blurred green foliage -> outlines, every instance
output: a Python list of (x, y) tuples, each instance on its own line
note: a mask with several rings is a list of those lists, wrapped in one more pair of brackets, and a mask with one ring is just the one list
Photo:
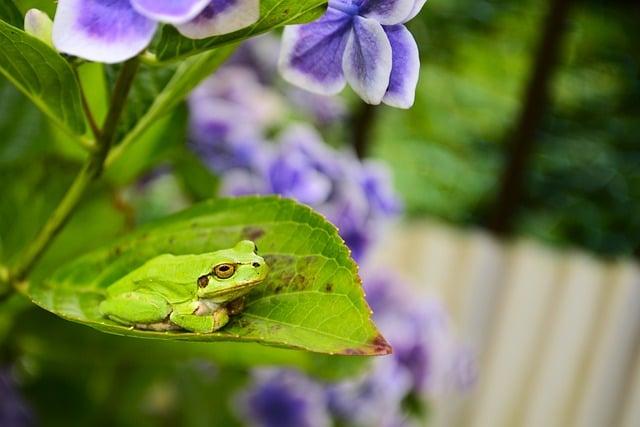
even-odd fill
[[(422, 74), (415, 107), (408, 112), (384, 109), (377, 121), (374, 154), (390, 162), (394, 169), (398, 188), (404, 195), (409, 213), (414, 216), (431, 215), (461, 224), (483, 224), (495, 198), (504, 161), (505, 139), (517, 119), (547, 4), (541, 1), (456, 0), (447, 2), (432, 1), (419, 20), (412, 22), (412, 30), (417, 37), (423, 60)], [(526, 170), (526, 189), (516, 222), (517, 233), (541, 237), (549, 242), (582, 247), (607, 255), (631, 254), (640, 247), (640, 33), (637, 21), (640, 11), (636, 3), (620, 2), (575, 2), (563, 55), (553, 86), (553, 99), (537, 137), (537, 144), (530, 170)]]

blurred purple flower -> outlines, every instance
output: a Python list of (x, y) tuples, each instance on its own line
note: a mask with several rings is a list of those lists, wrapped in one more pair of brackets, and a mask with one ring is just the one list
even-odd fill
[(320, 126), (326, 126), (347, 118), (347, 108), (342, 98), (335, 96), (320, 95), (300, 89), (296, 87), (291, 87), (286, 91), (287, 97), (295, 107), (297, 107), (303, 114), (312, 118), (314, 122)]
[(331, 412), (334, 417), (351, 425), (366, 427), (370, 426), (387, 427), (401, 426), (407, 415), (403, 413), (402, 402), (411, 390), (411, 377), (399, 365), (388, 362), (385, 357), (374, 361), (371, 371), (354, 379), (349, 379), (327, 387), (327, 396)]
[(35, 420), (33, 414), (28, 406), (23, 400), (18, 390), (15, 379), (9, 369), (3, 368), (0, 371), (0, 426), (7, 427), (23, 427), (35, 425)]
[(236, 168), (252, 168), (261, 162), (260, 157), (264, 154), (265, 148), (263, 134), (280, 120), (285, 110), (284, 104), (278, 95), (262, 85), (252, 71), (241, 67), (225, 67), (198, 87), (189, 99), (190, 113), (190, 139), (192, 148), (214, 172), (221, 173)]
[(455, 338), (448, 314), (444, 306), (436, 300), (427, 298), (416, 298), (415, 291), (409, 285), (382, 272), (365, 270), (364, 275), (364, 284), (368, 301), (374, 311), (374, 318), (377, 324), (394, 349), (392, 360), (410, 374), (412, 381), (412, 390), (427, 396), (445, 394), (451, 392), (457, 393), (469, 389), (475, 381), (475, 367), (473, 355), (469, 349), (459, 343)]
[(272, 34), (264, 34), (262, 36), (251, 38), (242, 43), (226, 64), (236, 67), (243, 67), (256, 73), (258, 80), (266, 86), (273, 86), (278, 76), (277, 70), (278, 66), (277, 56), (280, 50), (280, 39)]
[(236, 405), (239, 417), (250, 426), (263, 427), (324, 427), (330, 425), (330, 420), (325, 401), (324, 391), (320, 385), (293, 371), (277, 370), (256, 370), (251, 384), (237, 399)]
[(362, 163), (349, 153), (337, 151), (327, 146), (312, 128), (302, 125), (293, 125), (282, 134), (274, 150), (267, 156), (263, 156), (264, 163), (260, 166), (233, 171), (224, 175), (222, 188), (224, 193), (230, 195), (263, 194), (277, 194), (295, 199), (309, 205), (327, 216), (338, 228), (341, 235), (351, 249), (356, 259), (362, 258), (370, 241), (375, 238), (376, 224), (380, 220), (389, 218), (400, 212), (400, 205), (395, 195), (390, 189), (390, 184), (382, 181), (389, 178), (382, 165), (367, 162)]

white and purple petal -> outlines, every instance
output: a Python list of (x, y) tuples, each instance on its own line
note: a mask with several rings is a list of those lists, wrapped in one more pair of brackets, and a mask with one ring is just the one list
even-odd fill
[(364, 0), (359, 13), (362, 16), (373, 19), (383, 25), (393, 25), (405, 22), (412, 11), (414, 7), (416, 0)]
[(392, 51), (390, 42), (382, 26), (376, 21), (370, 18), (356, 17), (353, 22), (353, 31), (348, 39), (343, 60), (343, 69), (347, 81), (353, 89), (365, 102), (375, 105), (380, 104), (388, 88), (392, 67)]
[(320, 20), (307, 25), (287, 26), (284, 31), (279, 63), (279, 68), (282, 75), (286, 80), (302, 88), (315, 93), (326, 95), (337, 94), (345, 87), (345, 79), (342, 64), (347, 41), (352, 27), (353, 17), (338, 10), (329, 8), (327, 12)]
[(420, 11), (421, 11), (425, 4), (427, 0), (414, 0), (414, 5), (411, 12), (405, 19), (403, 22), (404, 23), (409, 21), (416, 17)]
[(191, 20), (197, 16), (208, 4), (210, 0), (129, 0), (136, 11), (150, 19), (157, 21), (175, 24), (181, 24)]
[(146, 48), (153, 38), (157, 23), (141, 15), (132, 8), (129, 0), (59, 0), (53, 27), (53, 44), (61, 52), (93, 61), (108, 63), (118, 63), (133, 57)]
[(210, 0), (204, 9), (192, 20), (186, 23), (176, 26), (179, 32), (185, 36), (194, 39), (201, 39), (233, 32), (249, 26), (257, 22), (260, 16), (260, 4), (259, 0)]
[(387, 35), (391, 45), (392, 51), (392, 70), (389, 85), (383, 100), (384, 104), (399, 108), (409, 108), (413, 105), (415, 98), (415, 93), (418, 81), (420, 64), (418, 47), (412, 35), (404, 25), (397, 25), (393, 26), (385, 26), (384, 30)]

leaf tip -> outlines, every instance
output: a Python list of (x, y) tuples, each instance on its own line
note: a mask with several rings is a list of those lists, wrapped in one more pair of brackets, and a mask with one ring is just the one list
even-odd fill
[(356, 348), (346, 348), (338, 353), (344, 355), (357, 356), (381, 356), (393, 354), (393, 350), (391, 346), (384, 337), (379, 333), (370, 343), (364, 346)]

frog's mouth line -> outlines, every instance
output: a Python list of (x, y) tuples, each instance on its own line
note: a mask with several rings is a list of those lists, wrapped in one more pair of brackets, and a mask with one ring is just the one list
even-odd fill
[(216, 293), (215, 297), (224, 296), (228, 294), (232, 294), (242, 290), (252, 288), (257, 284), (261, 282), (260, 280), (256, 280), (254, 281), (248, 282), (244, 284), (241, 286), (235, 286), (231, 288), (225, 290), (218, 293)]

